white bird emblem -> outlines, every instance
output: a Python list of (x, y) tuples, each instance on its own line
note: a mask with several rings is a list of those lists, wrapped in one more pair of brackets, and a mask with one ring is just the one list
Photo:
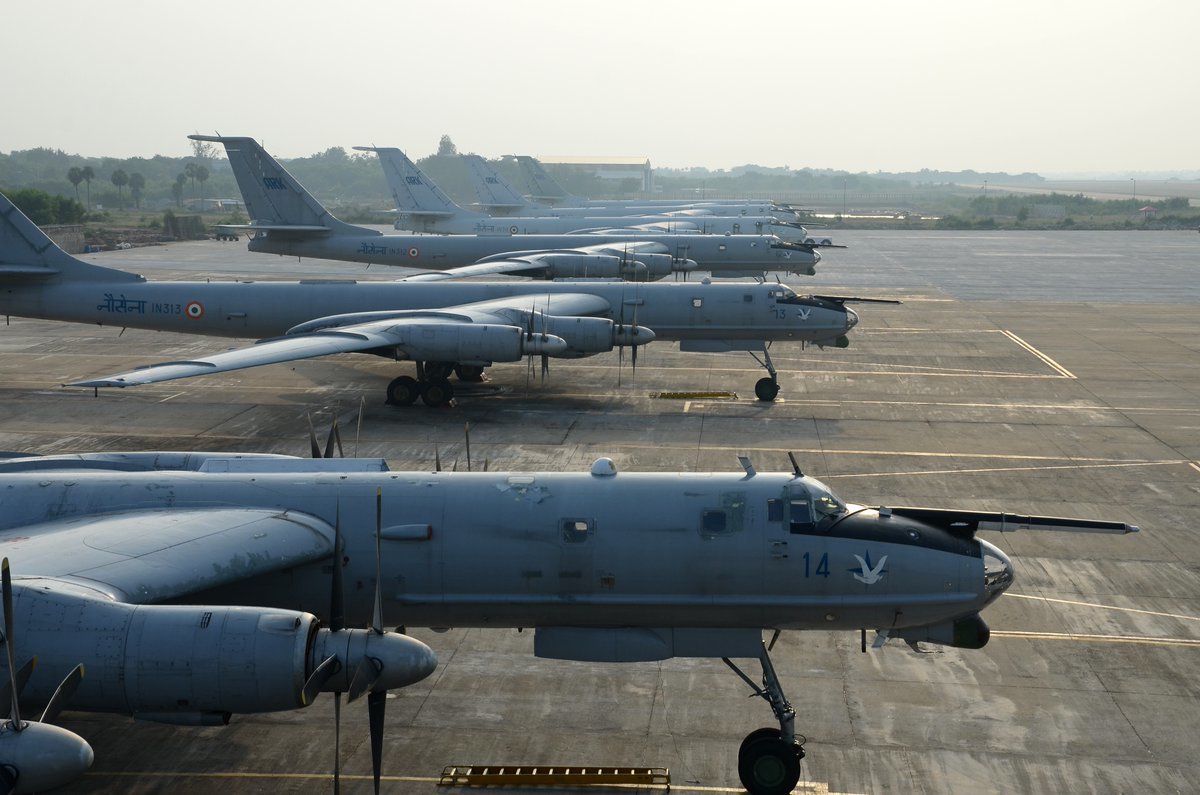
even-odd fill
[(873, 568), (870, 564), (870, 556), (868, 551), (866, 559), (857, 555), (854, 556), (860, 565), (860, 572), (852, 572), (855, 579), (867, 585), (872, 585), (878, 582), (882, 577), (884, 573), (883, 566), (885, 565), (888, 556), (883, 556)]

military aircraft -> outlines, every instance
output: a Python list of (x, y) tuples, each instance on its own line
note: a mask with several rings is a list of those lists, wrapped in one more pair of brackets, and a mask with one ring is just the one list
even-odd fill
[(813, 275), (820, 256), (811, 245), (786, 242), (772, 235), (732, 235), (664, 234), (624, 229), (586, 235), (512, 235), (506, 226), (503, 234), (473, 235), (384, 235), (377, 230), (351, 225), (336, 219), (252, 138), (191, 135), (191, 139), (223, 143), (252, 221), (242, 227), (251, 232), (250, 251), (420, 268), (436, 268), (445, 273), (424, 273), (421, 279), (440, 279), (484, 275), (515, 275), (547, 278), (612, 277), (643, 281), (704, 269), (716, 277), (762, 277), (768, 270)]
[(417, 363), (417, 378), (399, 376), (387, 386), (388, 402), (407, 406), (419, 397), (429, 406), (445, 405), (454, 395), (448, 377), (452, 371), (462, 380), (479, 380), (485, 366), (541, 355), (544, 370), (550, 357), (579, 358), (629, 346), (633, 351), (655, 339), (680, 340), (682, 350), (700, 352), (749, 351), (769, 373), (755, 387), (760, 400), (774, 400), (780, 387), (768, 350), (774, 339), (843, 347), (858, 316), (844, 305), (857, 297), (801, 296), (785, 285), (762, 283), (686, 283), (635, 284), (611, 280), (415, 283), (341, 280), (196, 282), (147, 280), (133, 273), (85, 263), (61, 250), (5, 197), (0, 198), (0, 314), (217, 336), (261, 338), (254, 346), (187, 361), (156, 364), (108, 377), (74, 382), (72, 386), (126, 387), (344, 352), (363, 352)]
[(785, 241), (800, 244), (809, 234), (796, 220), (787, 220), (768, 215), (696, 216), (675, 216), (667, 214), (627, 216), (589, 216), (571, 217), (535, 216), (494, 218), (484, 213), (472, 212), (458, 205), (434, 183), (399, 148), (356, 146), (357, 150), (374, 152), (378, 155), (398, 209), (396, 228), (428, 233), (453, 234), (580, 234), (594, 232), (610, 233), (622, 227), (641, 233), (726, 235), (755, 234), (771, 234)]
[[(14, 568), (15, 620), (49, 678), (31, 677), (24, 698), (45, 702), (60, 674), (82, 662), (88, 669), (71, 702), (73, 708), (138, 714), (180, 723), (221, 724), (231, 713), (300, 708), (319, 690), (369, 694), (382, 705), (382, 690), (418, 680), (433, 667), (433, 655), (414, 640), (382, 631), (383, 617), (407, 626), (533, 628), (536, 656), (594, 662), (631, 662), (683, 657), (721, 658), (770, 706), (777, 723), (746, 736), (736, 758), (740, 779), (752, 795), (783, 795), (798, 782), (804, 742), (762, 637), (765, 630), (849, 630), (877, 632), (876, 646), (890, 639), (977, 649), (988, 643), (989, 629), (979, 613), (1013, 584), (1013, 566), (1003, 550), (978, 537), (979, 531), (1028, 529), (1128, 533), (1138, 529), (1125, 523), (922, 507), (867, 507), (844, 502), (825, 485), (799, 471), (761, 474), (743, 457), (742, 471), (707, 473), (618, 473), (612, 459), (599, 458), (588, 473), (387, 472), (383, 461), (169, 453), (29, 457), (0, 463), (7, 510), (0, 514), (0, 540)], [(757, 660), (762, 670), (761, 687), (733, 659)], [(339, 597), (341, 578), (374, 586)], [(372, 712), (372, 739), (382, 746), (382, 716)], [(341, 629), (370, 622), (370, 630)], [(381, 750), (374, 757), (377, 783)]]
[(793, 209), (777, 206), (768, 202), (728, 202), (692, 203), (681, 201), (660, 204), (614, 203), (610, 205), (594, 205), (582, 207), (558, 207), (526, 200), (490, 165), (481, 156), (468, 154), (459, 156), (466, 165), (480, 205), (489, 215), (502, 217), (513, 216), (597, 217), (616, 216), (665, 215), (682, 219), (692, 216), (731, 216), (768, 215), (787, 220), (799, 220)]
[(617, 200), (589, 199), (569, 193), (550, 175), (536, 158), (524, 155), (505, 155), (516, 161), (529, 188), (532, 200), (552, 207), (627, 206), (641, 205), (666, 207), (684, 204), (693, 207), (727, 206), (735, 215), (742, 206), (762, 206), (768, 208), (768, 212), (780, 212), (786, 217), (800, 217), (801, 213), (795, 208), (785, 203), (763, 201), (752, 199), (700, 199), (690, 202), (678, 199), (637, 199)]

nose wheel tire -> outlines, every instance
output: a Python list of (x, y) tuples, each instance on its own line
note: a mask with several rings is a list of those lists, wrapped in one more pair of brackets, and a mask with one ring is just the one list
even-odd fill
[(776, 380), (769, 377), (764, 377), (757, 381), (755, 385), (755, 393), (758, 400), (765, 402), (770, 402), (774, 401), (778, 394), (780, 388)]
[(387, 388), (387, 400), (388, 404), (404, 406), (412, 405), (422, 393), (418, 381), (410, 376), (400, 376), (391, 381)]
[(746, 738), (739, 752), (738, 769), (740, 781), (751, 795), (786, 795), (792, 791), (798, 782), (800, 774), (800, 761), (805, 753), (799, 744), (784, 742), (777, 732), (773, 735), (767, 730), (759, 730)]

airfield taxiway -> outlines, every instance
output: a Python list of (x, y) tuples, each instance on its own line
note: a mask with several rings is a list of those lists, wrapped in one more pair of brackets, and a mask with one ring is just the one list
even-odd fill
[[(473, 468), (582, 470), (603, 455), (625, 470), (731, 470), (742, 452), (761, 470), (788, 469), (787, 452), (851, 502), (1012, 510), (1128, 521), (1142, 526), (1138, 536), (986, 534), (1014, 557), (1017, 584), (984, 614), (994, 633), (986, 649), (915, 652), (900, 644), (861, 654), (857, 633), (784, 633), (772, 656), (808, 744), (798, 793), (1186, 792), (1200, 790), (1200, 537), (1200, 239), (1192, 232), (935, 233), (855, 231), (835, 234), (849, 249), (826, 252), (816, 278), (786, 280), (800, 291), (903, 298), (902, 306), (864, 304), (848, 350), (774, 348), (783, 391), (773, 405), (754, 401), (752, 387), (761, 372), (747, 354), (681, 355), (674, 345), (651, 344), (639, 358), (636, 374), (613, 354), (575, 362), (552, 362), (547, 380), (523, 364), (494, 367), (489, 395), (468, 395), (443, 410), (383, 405), (384, 384), (412, 366), (347, 355), (99, 394), (59, 388), (60, 383), (227, 348), (227, 341), (13, 318), (0, 336), (0, 449), (24, 452), (173, 449), (308, 453), (306, 414), (320, 427), (339, 416), (346, 455), (383, 456), (396, 469), (465, 466), (464, 426), (469, 424)], [(436, 649), (442, 663), (431, 679), (393, 694), (386, 719), (385, 790), (400, 793), (462, 792), (435, 784), (444, 766), (471, 764), (658, 766), (670, 768), (673, 793), (739, 793), (735, 752), (746, 732), (772, 723), (769, 709), (716, 659), (605, 666), (534, 659), (531, 632), (472, 629), (413, 633)], [(305, 711), (234, 718), (226, 728), (182, 728), (72, 712), (62, 722), (91, 741), (97, 756), (91, 773), (63, 793), (330, 792), (332, 705), (327, 695)], [(87, 256), (158, 278), (280, 278), (288, 275), (390, 278), (386, 268), (253, 255), (230, 243), (198, 242)], [(369, 792), (370, 761), (365, 706), (343, 708), (342, 769), (346, 792)], [(708, 391), (737, 393), (720, 399), (656, 395)]]

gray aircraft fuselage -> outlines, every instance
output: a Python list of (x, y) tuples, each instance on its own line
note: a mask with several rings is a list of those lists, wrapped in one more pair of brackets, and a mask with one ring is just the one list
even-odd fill
[(453, 306), (515, 295), (543, 296), (549, 293), (588, 293), (603, 297), (613, 307), (609, 318), (629, 322), (651, 327), (659, 340), (828, 340), (844, 333), (858, 320), (853, 312), (833, 302), (805, 298), (803, 304), (781, 303), (783, 290), (776, 284), (702, 282), (646, 284), (612, 281), (411, 283), (308, 280), (297, 282), (203, 282), (131, 280), (124, 272), (114, 271), (114, 280), (90, 279), (38, 282), (0, 287), (0, 313), (18, 316), (215, 336), (260, 338), (280, 335), (297, 325), (332, 315), (385, 310), (453, 310)]
[[(344, 540), (347, 623), (369, 619), (375, 580), (375, 493), (382, 488), (382, 591), (387, 623), (439, 627), (650, 627), (836, 629), (920, 627), (975, 614), (1009, 584), (1008, 558), (986, 542), (859, 506), (838, 506), (818, 480), (781, 473), (618, 473), (467, 473), (363, 472), (346, 477), (331, 460), (324, 474), (311, 471), (322, 463), (302, 460), (253, 463), (243, 472), (95, 472), (66, 470), (0, 474), (5, 506), (0, 533), (81, 516), (217, 506), (282, 510), (332, 525), (339, 516)], [(188, 603), (249, 604), (326, 613), (330, 583), (327, 560), (188, 597)], [(994, 577), (1007, 568), (1002, 588), (989, 587), (984, 563)], [(153, 593), (155, 572), (149, 571), (146, 588)]]
[(301, 237), (273, 231), (256, 233), (249, 241), (248, 249), (255, 252), (428, 269), (440, 269), (468, 265), (495, 255), (548, 250), (568, 250), (601, 244), (652, 243), (656, 249), (682, 259), (694, 259), (702, 270), (734, 269), (761, 272), (778, 270), (811, 274), (818, 258), (810, 251), (785, 244), (770, 235), (633, 234), (543, 235), (419, 235), (338, 233), (322, 237)]

